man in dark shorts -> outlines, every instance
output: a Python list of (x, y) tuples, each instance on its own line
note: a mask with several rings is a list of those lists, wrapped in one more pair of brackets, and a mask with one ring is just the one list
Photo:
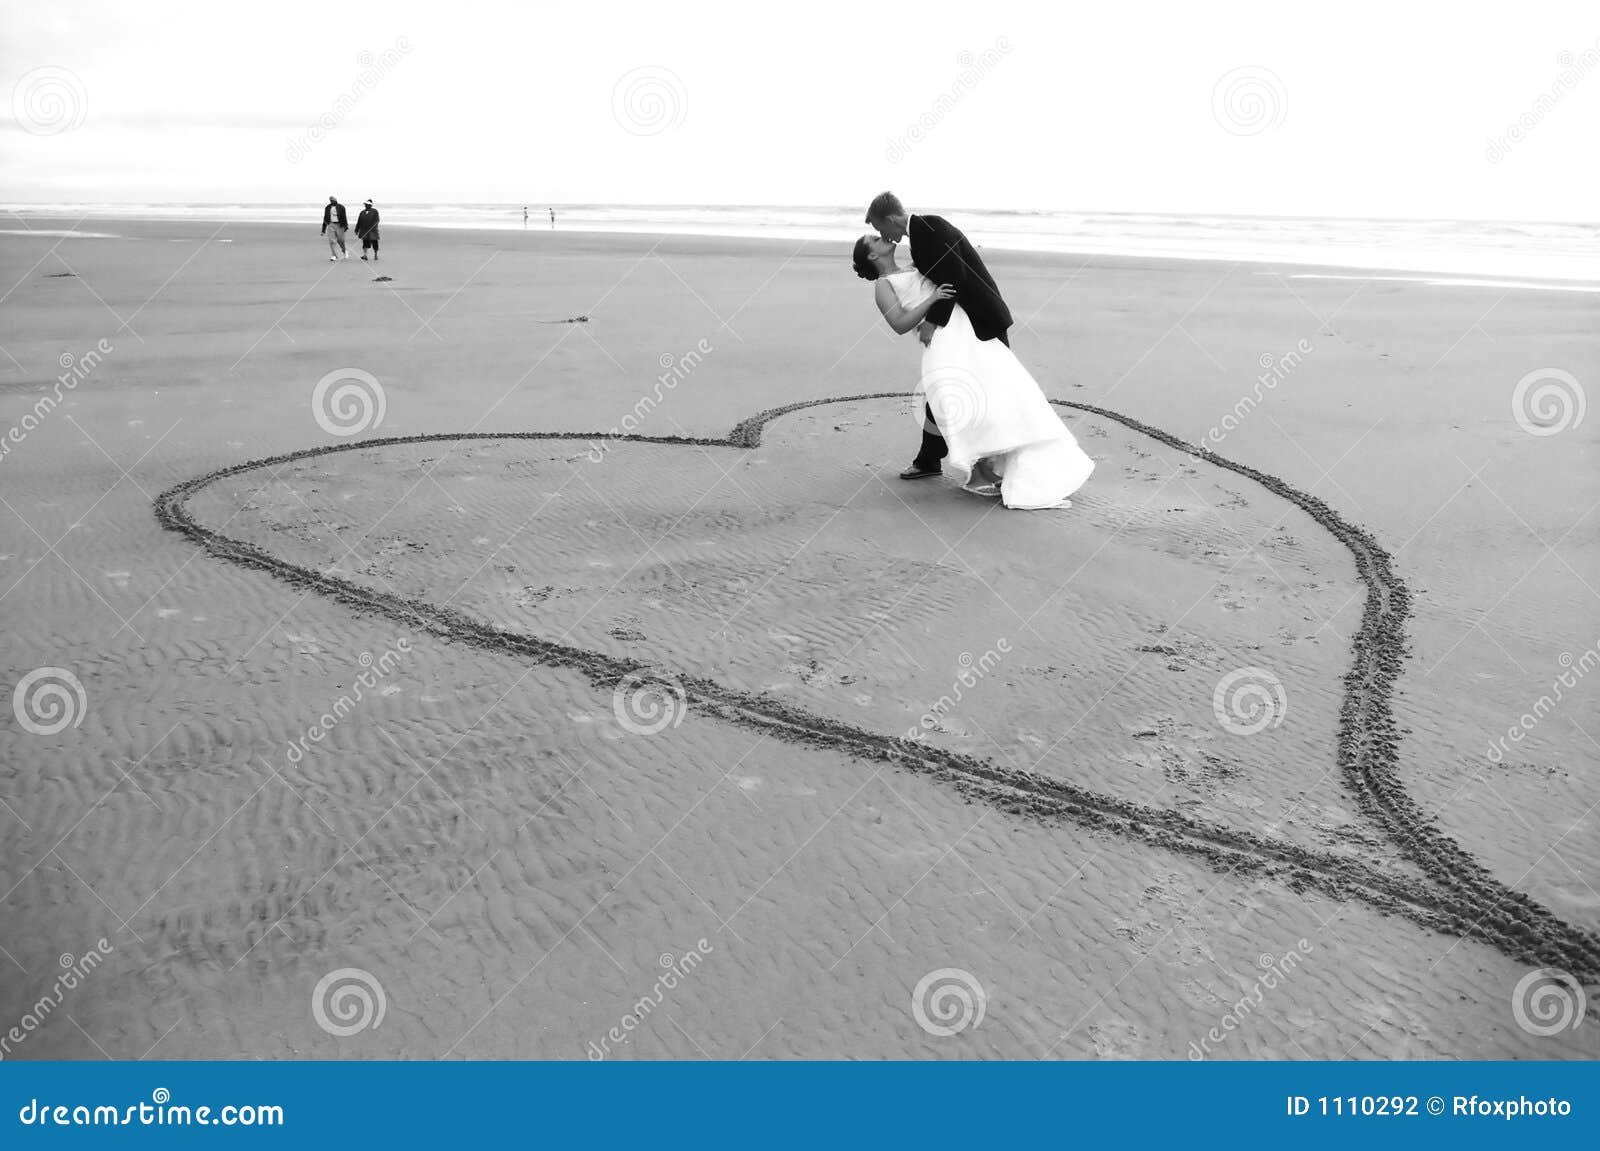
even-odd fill
[(361, 240), (363, 252), (361, 259), (367, 260), (367, 249), (371, 249), (373, 262), (378, 262), (379, 242), (379, 214), (369, 198), (356, 221), (356, 236)]

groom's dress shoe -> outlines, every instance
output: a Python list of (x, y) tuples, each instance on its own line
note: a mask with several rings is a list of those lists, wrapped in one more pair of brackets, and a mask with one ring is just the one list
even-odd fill
[(903, 480), (914, 480), (933, 477), (942, 474), (941, 466), (925, 467), (914, 463), (898, 475)]

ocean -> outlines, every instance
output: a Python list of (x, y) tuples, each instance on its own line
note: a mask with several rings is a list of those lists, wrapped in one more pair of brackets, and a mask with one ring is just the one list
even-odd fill
[[(929, 208), (953, 220), (981, 247), (1080, 254), (1212, 260), (1404, 272), (1404, 279), (1452, 278), (1472, 284), (1600, 290), (1600, 224), (1570, 223), (1268, 217), (975, 209)], [(861, 207), (528, 204), (528, 228), (549, 229), (549, 208), (555, 207), (558, 229), (568, 231), (749, 237), (848, 244), (864, 230)], [(305, 204), (7, 204), (4, 211), (31, 218), (43, 215), (89, 223), (99, 233), (116, 219), (190, 219), (214, 222), (318, 222), (323, 205), (313, 199)], [(379, 204), (385, 226), (522, 230), (521, 204)], [(348, 205), (353, 217), (360, 201)]]

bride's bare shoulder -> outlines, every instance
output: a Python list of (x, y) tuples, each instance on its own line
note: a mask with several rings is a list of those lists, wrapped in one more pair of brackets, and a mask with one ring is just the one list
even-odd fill
[(874, 294), (876, 302), (882, 308), (897, 302), (897, 295), (888, 277), (879, 277), (874, 283)]

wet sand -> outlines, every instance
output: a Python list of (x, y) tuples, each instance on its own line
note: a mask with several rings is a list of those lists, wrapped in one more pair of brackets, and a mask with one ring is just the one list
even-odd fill
[[(1592, 424), (1531, 436), (1512, 419), (1517, 380), (1551, 366), (1596, 380), (1594, 295), (1294, 278), (1265, 267), (996, 254), (992, 264), (1019, 320), (1012, 342), (1100, 467), (1069, 512), (1007, 513), (940, 483), (899, 483), (917, 428), (900, 393), (915, 383), (915, 344), (890, 337), (842, 253), (809, 243), (385, 229), (384, 263), (328, 262), (314, 229), (83, 222), (120, 239), (5, 238), (6, 426), (51, 390), (65, 354), (97, 361), (2, 459), (8, 684), (43, 666), (71, 670), (85, 701), (53, 735), (4, 726), (4, 1018), (21, 1018), (103, 936), (111, 954), (5, 1057), (1040, 1057), (1584, 1057), (1600, 1053), (1593, 1025), (1543, 1038), (1517, 1025), (1512, 990), (1532, 966), (1557, 965), (1594, 985), (1598, 964), (1600, 755), (1592, 731), (1596, 480)], [(379, 380), (384, 416), (350, 439), (329, 434), (311, 404), (317, 380), (349, 367)], [(937, 969), (959, 969), (985, 993), (983, 1021), (947, 1038), (918, 1025), (912, 989)], [(319, 980), (348, 967), (382, 985), (382, 1024), (335, 1036), (312, 1011)], [(1537, 707), (1532, 732), (1491, 756), (1493, 742)], [(432, 439), (459, 433), (585, 433), (573, 438)], [(1243, 472), (1181, 450), (1200, 439)], [(753, 423), (758, 412), (841, 397)]]

